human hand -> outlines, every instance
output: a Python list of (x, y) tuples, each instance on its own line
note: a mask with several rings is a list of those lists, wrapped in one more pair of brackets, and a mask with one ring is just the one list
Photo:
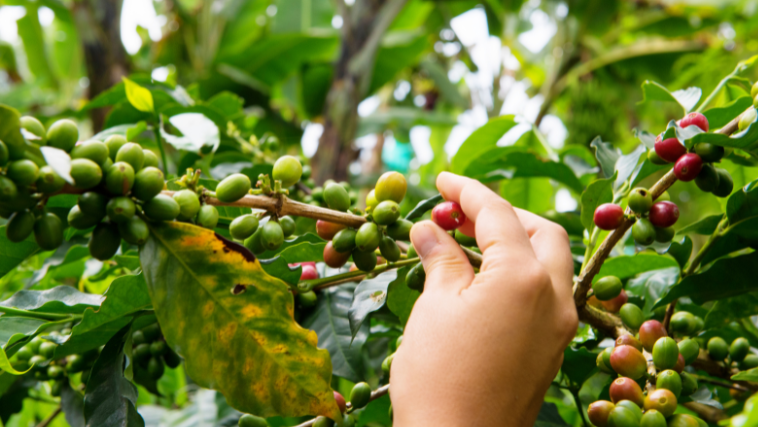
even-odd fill
[(573, 263), (567, 235), (563, 228), (534, 214), (515, 208), (478, 181), (443, 172), (438, 176), (437, 187), (446, 200), (459, 202), (467, 218), (460, 231), (475, 238), (484, 256), (480, 272), (476, 276), (465, 255), (453, 238), (430, 220), (415, 224), (411, 232), (411, 240), (423, 263), (426, 274), (425, 290), (416, 302), (404, 333), (403, 342), (394, 357), (391, 369), (391, 395), (395, 427), (446, 426), (532, 426), (541, 406), (546, 391), (561, 366), (564, 350), (575, 334), (578, 320), (572, 296)]

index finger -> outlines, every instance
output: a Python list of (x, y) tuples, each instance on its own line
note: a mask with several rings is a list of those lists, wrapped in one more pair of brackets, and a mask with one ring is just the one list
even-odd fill
[(535, 257), (529, 236), (520, 221), (514, 208), (505, 200), (478, 181), (449, 173), (443, 172), (437, 177), (437, 186), (445, 200), (459, 203), (469, 222), (474, 224), (477, 243), (483, 254), (484, 258), (482, 270), (486, 269), (488, 255), (499, 258), (505, 256), (510, 258)]

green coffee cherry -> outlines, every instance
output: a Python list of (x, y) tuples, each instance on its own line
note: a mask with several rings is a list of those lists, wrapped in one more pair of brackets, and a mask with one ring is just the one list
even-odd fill
[(47, 145), (69, 152), (74, 148), (79, 136), (77, 125), (72, 120), (58, 120), (48, 129), (46, 139), (47, 141)]
[(372, 271), (376, 267), (377, 263), (377, 257), (373, 250), (364, 252), (357, 249), (352, 252), (353, 261), (358, 269), (362, 271)]
[(371, 387), (365, 382), (360, 382), (355, 385), (351, 391), (350, 396), (350, 401), (353, 408), (358, 409), (365, 407), (370, 401), (371, 395)]
[(426, 275), (422, 264), (418, 263), (412, 267), (409, 271), (406, 276), (406, 285), (411, 289), (415, 290), (419, 292), (423, 292)]
[(144, 158), (143, 167), (143, 168), (148, 167), (154, 167), (158, 168), (159, 166), (159, 160), (156, 154), (155, 155), (152, 151), (145, 149), (143, 149)]
[(407, 182), (404, 176), (397, 172), (387, 172), (380, 176), (375, 187), (375, 196), (377, 201), (380, 202), (387, 200), (391, 200), (400, 203), (404, 198), (407, 188)]
[(299, 160), (292, 156), (283, 156), (276, 161), (273, 167), (272, 175), (273, 179), (281, 181), (283, 187), (290, 187), (299, 181), (303, 172), (302, 166)]
[(758, 355), (754, 354), (748, 354), (745, 358), (744, 360), (739, 363), (739, 369), (741, 370), (745, 370), (752, 369), (758, 367)]
[(628, 206), (637, 214), (643, 214), (648, 212), (652, 206), (653, 202), (652, 196), (647, 189), (643, 188), (635, 188), (630, 192), (629, 197)]
[(33, 355), (34, 357), (34, 353), (31, 348), (27, 345), (28, 346), (23, 346), (16, 354), (17, 359), (22, 361), (26, 361), (30, 360)]
[(732, 192), (734, 188), (734, 184), (731, 175), (724, 169), (716, 168), (716, 172), (718, 173), (719, 179), (718, 185), (712, 192), (715, 196), (721, 198), (728, 197)]
[(102, 218), (93, 217), (82, 212), (79, 206), (75, 205), (76, 206), (72, 207), (68, 214), (67, 220), (69, 225), (70, 226), (78, 230), (85, 230), (96, 225)]
[(605, 362), (604, 352), (599, 352), (596, 358), (596, 365), (600, 370), (602, 372), (613, 375), (615, 372), (611, 366)]
[(160, 340), (156, 341), (155, 341), (150, 344), (150, 351), (151, 355), (156, 356), (160, 356), (164, 354), (165, 353), (167, 349), (165, 341)]
[(748, 354), (750, 350), (750, 345), (747, 339), (740, 337), (732, 342), (729, 349), (729, 354), (732, 361), (739, 362), (745, 359)]
[(40, 344), (39, 350), (39, 354), (48, 360), (52, 358), (58, 345), (55, 342), (45, 341)]
[(645, 320), (644, 315), (642, 311), (637, 305), (630, 303), (626, 303), (620, 308), (619, 314), (621, 318), (623, 323), (627, 326), (632, 329), (639, 329), (639, 328)]
[(160, 327), (158, 323), (154, 323), (150, 325), (143, 328), (142, 330), (145, 337), (148, 342), (151, 342), (161, 338), (162, 334)]
[(684, 357), (685, 363), (687, 365), (691, 364), (697, 359), (700, 349), (699, 345), (696, 340), (692, 339), (682, 339), (678, 344), (680, 354)]
[(719, 175), (713, 165), (707, 163), (702, 165), (701, 171), (695, 179), (695, 182), (699, 189), (705, 192), (712, 192), (718, 187), (719, 183)]
[(384, 373), (388, 375), (389, 374), (391, 370), (391, 366), (394, 358), (395, 352), (384, 359), (381, 366)]
[(71, 374), (83, 371), (86, 365), (86, 361), (78, 354), (69, 355), (66, 359), (66, 369), (67, 373)]
[(22, 160), (17, 160), (10, 163), (7, 169), (7, 176), (19, 186), (28, 186), (34, 183), (38, 179), (40, 172), (39, 167), (33, 162), (30, 160), (24, 159)]
[(285, 239), (286, 238), (293, 235), (296, 230), (296, 224), (293, 218), (289, 216), (283, 216), (279, 218), (279, 223), (282, 228)]
[(66, 184), (65, 180), (61, 177), (49, 166), (43, 166), (40, 170), (39, 177), (36, 182), (36, 187), (37, 191), (47, 194), (54, 193), (61, 190)]
[(139, 199), (146, 202), (148, 201), (160, 193), (164, 187), (164, 175), (160, 170), (154, 167), (147, 167), (137, 172), (135, 176), (132, 194)]
[(355, 240), (356, 246), (359, 251), (366, 252), (374, 251), (379, 245), (381, 237), (377, 226), (375, 223), (364, 223), (357, 232)]
[(698, 143), (693, 146), (694, 152), (700, 156), (703, 162), (717, 162), (723, 158), (725, 153), (724, 147), (719, 146), (708, 143)]
[(661, 388), (670, 390), (678, 399), (680, 395), (682, 390), (682, 380), (679, 374), (673, 370), (669, 369), (658, 374), (656, 382), (656, 388), (662, 389)]
[(399, 260), (401, 255), (400, 249), (393, 239), (387, 236), (383, 236), (381, 240), (379, 245), (380, 253), (387, 261), (391, 262), (395, 262)]
[(352, 251), (356, 246), (356, 231), (352, 229), (346, 228), (347, 229), (340, 230), (334, 237), (332, 241), (333, 248), (338, 252), (345, 253)]
[(165, 369), (163, 364), (158, 357), (151, 357), (148, 362), (147, 367), (148, 372), (151, 378), (156, 379), (160, 379), (163, 375)]
[(211, 205), (206, 205), (200, 206), (196, 219), (196, 223), (200, 226), (211, 230), (215, 229), (218, 223), (219, 219), (219, 213), (216, 207)]
[(126, 221), (130, 219), (134, 216), (136, 209), (134, 202), (129, 197), (116, 197), (109, 201), (106, 207), (106, 211), (108, 216), (111, 221), (118, 224)]
[(333, 427), (334, 425), (334, 421), (330, 419), (323, 416), (318, 416), (315, 421), (313, 425), (313, 427)]
[(693, 376), (686, 372), (681, 372), (680, 376), (682, 384), (681, 395), (684, 396), (688, 396), (692, 394), (698, 390), (698, 385), (697, 381)]
[(308, 292), (298, 293), (298, 302), (304, 307), (312, 307), (316, 305), (318, 298), (314, 291), (306, 291)]
[(223, 179), (216, 188), (216, 197), (221, 201), (225, 203), (235, 202), (245, 196), (249, 191), (251, 187), (250, 179), (245, 175), (239, 173), (235, 173)]
[(16, 212), (9, 218), (6, 229), (6, 236), (11, 242), (18, 243), (28, 238), (32, 234), (35, 223), (35, 217), (30, 211), (26, 210), (22, 211)]
[(649, 161), (653, 164), (658, 165), (666, 165), (668, 162), (660, 157), (654, 149), (652, 149), (648, 151), (647, 157)]
[(248, 249), (254, 254), (260, 254), (266, 251), (266, 249), (263, 244), (261, 240), (262, 228), (258, 228), (250, 237), (244, 240), (243, 245)]
[(397, 221), (400, 216), (400, 209), (398, 204), (391, 200), (386, 200), (379, 203), (372, 211), (373, 221), (380, 225), (389, 225)]
[(672, 315), (670, 322), (670, 327), (674, 332), (683, 333), (688, 333), (692, 329), (694, 320), (694, 315), (688, 312), (684, 311), (680, 311)]
[(662, 413), (654, 409), (645, 411), (640, 420), (640, 427), (667, 427), (666, 420)]
[(47, 376), (52, 379), (57, 379), (63, 377), (65, 373), (62, 367), (56, 365), (52, 365), (47, 368)]
[(470, 237), (464, 234), (458, 229), (456, 229), (454, 238), (461, 246), (476, 247), (477, 243), (475, 237)]
[(727, 344), (722, 337), (713, 337), (708, 341), (707, 345), (707, 349), (711, 358), (718, 361), (724, 360), (729, 354), (729, 348)]
[(597, 280), (592, 286), (593, 291), (596, 298), (601, 301), (607, 301), (617, 297), (621, 292), (623, 285), (620, 279), (614, 276), (606, 276)]
[(655, 241), (656, 235), (655, 228), (649, 220), (645, 218), (639, 218), (635, 223), (632, 228), (632, 235), (636, 243), (642, 246), (647, 246), (651, 244)]
[(173, 198), (178, 204), (180, 208), (178, 219), (184, 221), (188, 221), (195, 218), (200, 208), (200, 202), (197, 194), (190, 190), (185, 189), (178, 191), (173, 194)]
[(626, 407), (617, 405), (609, 414), (608, 423), (609, 427), (639, 427), (640, 418), (638, 418), (636, 412)]
[(253, 235), (258, 228), (259, 224), (257, 216), (251, 214), (247, 214), (236, 218), (232, 221), (229, 228), (231, 236), (235, 239), (240, 240), (244, 240)]
[[(697, 418), (688, 414), (675, 414), (668, 418), (667, 425), (669, 427), (700, 427), (701, 425)], [(703, 427), (707, 426), (707, 424), (704, 426)]]
[(112, 194), (122, 196), (128, 194), (135, 182), (135, 173), (133, 167), (129, 164), (125, 162), (116, 162), (107, 169), (105, 181), (106, 189)]
[(366, 208), (367, 212), (372, 210), (377, 206), (379, 202), (376, 198), (375, 194), (375, 190), (372, 189), (367, 195), (366, 198)]
[(652, 352), (656, 368), (662, 370), (671, 369), (675, 367), (678, 360), (679, 350), (676, 341), (669, 337), (659, 338), (655, 343)]
[(175, 219), (179, 214), (180, 210), (180, 206), (173, 198), (163, 194), (158, 194), (143, 205), (143, 211), (148, 218), (158, 221), (170, 221)]
[(245, 414), (241, 416), (238, 422), (239, 427), (268, 427), (269, 425), (265, 419), (249, 414)]
[(656, 227), (655, 230), (655, 241), (663, 243), (668, 243), (673, 239), (675, 235), (675, 231), (673, 227), (668, 227), (664, 228)]
[(323, 197), (328, 207), (335, 210), (346, 211), (350, 208), (350, 199), (347, 192), (343, 186), (335, 183), (330, 183), (324, 190)]
[(77, 145), (71, 150), (71, 159), (84, 158), (89, 159), (101, 166), (109, 159), (109, 151), (107, 146), (102, 142), (95, 140), (90, 140)]
[(107, 147), (109, 151), (109, 158), (115, 162), (117, 154), (121, 147), (128, 143), (125, 137), (120, 135), (112, 135), (106, 139), (104, 143)]
[(284, 237), (282, 228), (277, 221), (270, 220), (261, 227), (261, 242), (267, 250), (275, 250), (279, 248), (284, 241)]
[(36, 219), (34, 226), (34, 232), (35, 240), (42, 250), (52, 250), (57, 248), (63, 243), (63, 232), (62, 223), (58, 217), (51, 213), (46, 213)]
[(101, 181), (103, 176), (102, 171), (96, 163), (88, 159), (75, 159), (71, 161), (71, 169), (70, 174), (74, 181), (75, 188), (84, 189), (88, 189), (97, 186)]
[(13, 181), (9, 179), (4, 176), (0, 176), (0, 199), (5, 200), (9, 200), (14, 198), (18, 195), (18, 190), (16, 185)]
[(106, 208), (108, 200), (106, 196), (96, 192), (85, 192), (78, 198), (78, 205), (83, 213), (95, 218), (102, 219), (107, 215)]
[(624, 407), (632, 411), (638, 420), (638, 421), (641, 420), (642, 414), (642, 410), (638, 405), (633, 402), (629, 400), (622, 400), (618, 402), (617, 401), (616, 406)]
[(654, 200), (655, 202), (666, 201), (671, 201), (671, 197), (669, 193), (666, 191), (665, 191)]
[(118, 251), (121, 240), (118, 228), (115, 224), (100, 222), (95, 228), (92, 233), (88, 246), (90, 254), (95, 258), (102, 261), (109, 259)]
[(45, 144), (46, 134), (47, 133), (43, 125), (39, 120), (34, 117), (30, 116), (22, 116), (20, 119), (20, 124), (23, 129), (32, 134), (40, 138), (40, 140), (34, 142), (39, 142), (40, 146)]
[(7, 145), (0, 140), (0, 167), (4, 167), (8, 162), (10, 157), (10, 154)]
[(126, 143), (118, 149), (114, 162), (124, 162), (130, 164), (135, 171), (139, 171), (143, 168), (144, 160), (144, 153), (140, 145), (135, 143)]
[(748, 128), (752, 124), (753, 124), (758, 117), (758, 113), (754, 107), (749, 109), (741, 115), (738, 124), (738, 128), (740, 132)]
[(135, 245), (142, 245), (147, 242), (149, 235), (149, 229), (146, 223), (141, 218), (134, 216), (127, 220), (118, 224), (118, 230), (122, 239), (128, 243)]

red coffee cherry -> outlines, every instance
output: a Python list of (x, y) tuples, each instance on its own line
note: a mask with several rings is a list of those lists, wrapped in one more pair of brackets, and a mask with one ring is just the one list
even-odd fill
[(594, 214), (594, 222), (597, 227), (603, 230), (612, 230), (618, 228), (622, 223), (624, 216), (623, 209), (618, 205), (607, 203), (597, 207)]
[(466, 217), (462, 210), (461, 206), (458, 203), (450, 201), (446, 201), (434, 207), (432, 211), (432, 220), (440, 227), (447, 231), (453, 230), (459, 228), (465, 222)]
[(332, 240), (336, 233), (347, 227), (346, 225), (333, 223), (326, 221), (322, 220), (318, 220), (316, 224), (316, 229), (317, 233), (322, 239), (327, 240)]
[(605, 310), (612, 313), (616, 313), (620, 310), (622, 306), (628, 302), (628, 296), (626, 292), (622, 289), (621, 293), (616, 297), (610, 300), (606, 301), (600, 301)]
[(649, 221), (656, 227), (661, 228), (665, 228), (673, 226), (679, 218), (679, 209), (675, 203), (667, 201), (661, 201), (653, 204), (649, 213)]
[(625, 345), (634, 347), (641, 352), (643, 348), (642, 343), (631, 334), (624, 334), (617, 338), (615, 342), (615, 346), (617, 347)]
[(701, 171), (703, 164), (702, 160), (699, 155), (692, 153), (687, 153), (680, 157), (676, 162), (674, 168), (675, 175), (679, 180), (687, 182), (695, 179)]
[(707, 118), (702, 114), (698, 112), (694, 112), (688, 114), (682, 119), (678, 123), (680, 127), (685, 128), (689, 126), (694, 125), (698, 127), (705, 132), (708, 132), (709, 128), (709, 124)]
[(314, 266), (308, 265), (302, 265), (301, 275), (300, 280), (311, 280), (318, 279), (319, 275), (317, 270)]
[(660, 158), (673, 163), (686, 153), (686, 147), (675, 138), (669, 138), (655, 142), (655, 152)]
[(324, 261), (329, 267), (334, 268), (338, 268), (343, 266), (348, 260), (350, 256), (350, 252), (342, 253), (339, 252), (334, 249), (330, 240), (326, 245), (324, 249), (323, 254)]
[(676, 364), (672, 369), (678, 373), (680, 374), (682, 373), (685, 366), (685, 361), (684, 356), (680, 353), (678, 356), (678, 360)]
[(644, 403), (644, 395), (639, 385), (632, 379), (624, 377), (620, 377), (612, 382), (609, 391), (610, 398), (613, 403), (617, 403), (623, 400), (628, 400), (633, 402), (639, 406), (642, 407)]
[(612, 402), (604, 400), (600, 400), (594, 402), (589, 405), (588, 410), (588, 417), (593, 426), (600, 427), (606, 427), (608, 423), (608, 419), (610, 412), (616, 407)]
[(639, 339), (643, 346), (648, 352), (652, 351), (656, 341), (660, 338), (667, 336), (666, 330), (660, 322), (656, 320), (648, 320), (641, 325), (639, 331)]
[(647, 361), (640, 351), (633, 347), (628, 345), (623, 345), (614, 348), (610, 359), (611, 367), (620, 375), (634, 379), (637, 379), (645, 375), (647, 367)]
[(333, 391), (334, 395), (334, 397), (339, 408), (342, 413), (345, 413), (346, 407), (346, 402), (344, 398), (339, 392), (335, 391)]
[(677, 400), (674, 394), (670, 390), (664, 389), (656, 389), (648, 394), (648, 395), (644, 400), (644, 410), (649, 410), (654, 409), (662, 413), (666, 417), (672, 416), (677, 407)]

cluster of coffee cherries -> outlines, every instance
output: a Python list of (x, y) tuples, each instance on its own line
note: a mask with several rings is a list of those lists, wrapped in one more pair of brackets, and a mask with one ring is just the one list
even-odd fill
[[(366, 202), (367, 222), (356, 229), (322, 220), (316, 222), (317, 235), (328, 241), (323, 252), (324, 263), (332, 268), (340, 268), (351, 258), (356, 268), (363, 271), (371, 271), (376, 267), (378, 260), (376, 252), (377, 248), (383, 258), (390, 262), (398, 261), (401, 257), (401, 252), (396, 240), (408, 240), (412, 223), (400, 217), (399, 203), (403, 200), (407, 189), (406, 177), (397, 172), (387, 172), (378, 179), (375, 189), (367, 195)], [(338, 183), (328, 183), (323, 191), (323, 199), (329, 208), (345, 212), (350, 208), (350, 196), (344, 186)]]
[(28, 375), (38, 381), (49, 381), (51, 396), (59, 396), (63, 386), (70, 376), (81, 372), (80, 382), (86, 384), (89, 377), (91, 368), (98, 356), (100, 349), (95, 349), (79, 354), (74, 354), (55, 359), (55, 351), (58, 346), (57, 342), (64, 341), (71, 333), (70, 329), (66, 328), (59, 331), (48, 332), (45, 340), (39, 336), (35, 337), (17, 351), (10, 359), (11, 363), (15, 370), (25, 371), (30, 368)]
[(160, 327), (157, 322), (152, 324), (132, 333), (132, 355), (135, 362), (135, 376), (140, 377), (140, 371), (144, 371), (148, 377), (154, 380), (160, 379), (165, 371), (164, 364), (172, 369), (177, 367), (181, 362), (181, 358), (168, 346), (163, 337)]

